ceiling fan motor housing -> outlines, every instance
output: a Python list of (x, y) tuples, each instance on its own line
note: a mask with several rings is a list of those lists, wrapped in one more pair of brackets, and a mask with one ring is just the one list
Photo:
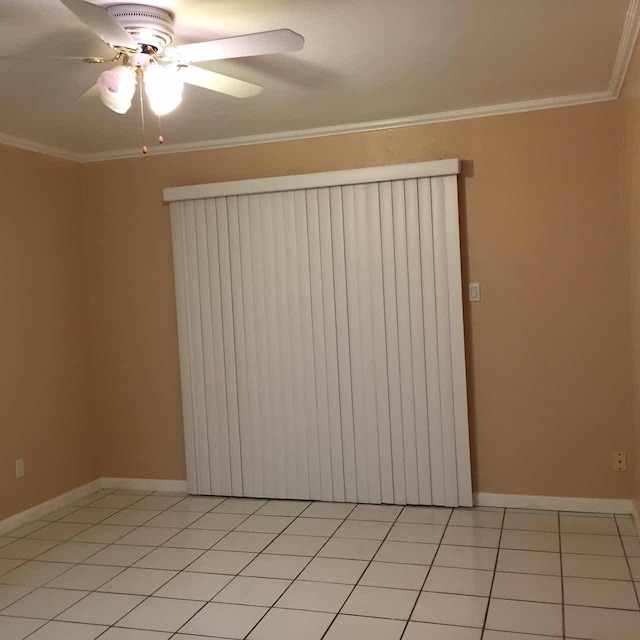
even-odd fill
[(110, 7), (107, 10), (138, 44), (155, 48), (160, 54), (173, 40), (174, 35), (172, 14), (166, 11), (155, 7), (135, 4), (124, 4)]

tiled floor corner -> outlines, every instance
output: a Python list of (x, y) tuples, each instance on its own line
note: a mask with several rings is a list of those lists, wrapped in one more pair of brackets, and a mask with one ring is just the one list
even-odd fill
[(640, 545), (631, 517), (485, 508), (458, 509), (169, 495), (155, 492), (103, 491), (0, 537), (0, 639), (7, 640), (192, 640), (211, 638), (265, 640), (640, 640)]

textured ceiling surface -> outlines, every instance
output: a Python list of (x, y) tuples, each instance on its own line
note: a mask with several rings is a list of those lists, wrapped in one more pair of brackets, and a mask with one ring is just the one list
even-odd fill
[[(186, 87), (182, 105), (163, 121), (165, 138), (171, 143), (185, 143), (371, 121), (608, 90), (629, 0), (170, 0), (144, 1), (169, 10), (176, 15), (176, 43), (185, 43), (288, 27), (306, 37), (305, 49), (301, 52), (201, 64), (206, 68), (263, 85), (265, 90), (256, 97), (240, 100), (194, 87)], [(134, 109), (124, 116), (111, 112), (97, 100), (74, 102), (95, 80), (102, 67), (73, 61), (0, 61), (0, 132), (77, 153), (92, 153), (134, 148), (140, 142), (140, 114)], [(110, 50), (57, 0), (0, 0), (0, 55), (109, 55)], [(106, 6), (122, 3), (94, 0), (95, 4)]]

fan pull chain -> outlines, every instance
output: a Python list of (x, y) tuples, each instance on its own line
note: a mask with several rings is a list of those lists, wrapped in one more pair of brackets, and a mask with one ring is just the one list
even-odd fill
[(158, 116), (159, 133), (158, 142), (159, 144), (163, 144), (164, 140), (162, 132), (162, 121), (161, 116)]
[(140, 89), (139, 94), (140, 108), (142, 131), (142, 153), (147, 155), (148, 151), (145, 141), (145, 127), (144, 110), (142, 86), (143, 85), (139, 84)]

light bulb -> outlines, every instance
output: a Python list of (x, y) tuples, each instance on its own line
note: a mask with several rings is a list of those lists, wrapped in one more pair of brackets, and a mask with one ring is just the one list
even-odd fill
[(99, 77), (97, 83), (98, 89), (102, 102), (109, 108), (117, 113), (122, 114), (126, 113), (130, 109), (136, 86), (136, 76), (134, 71), (130, 67), (124, 66), (118, 66), (102, 73)]
[(156, 115), (161, 116), (169, 113), (175, 109), (182, 101), (182, 95), (184, 86), (177, 70), (166, 68), (156, 63), (150, 65), (145, 71), (144, 75), (145, 87), (150, 106)]

